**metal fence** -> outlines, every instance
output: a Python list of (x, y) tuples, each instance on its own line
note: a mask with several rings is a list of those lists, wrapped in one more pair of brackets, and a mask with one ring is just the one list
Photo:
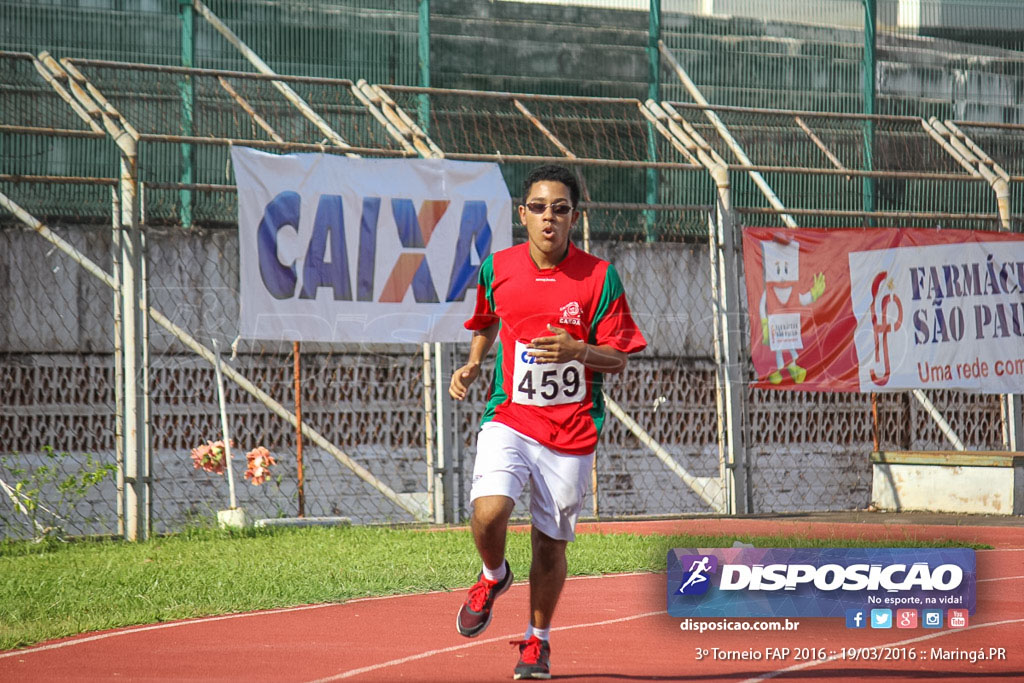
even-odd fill
[[(562, 3), (455, 0), (362, 0), (291, 2), (220, 0), (200, 1), (93, 0), (85, 4), (52, 0), (0, 0), (0, 49), (37, 53), (43, 48), (63, 57), (247, 71), (257, 70), (236, 44), (243, 43), (275, 72), (401, 86), (432, 85), (438, 88), (646, 99), (653, 83), (661, 86), (660, 100), (693, 103), (693, 97), (652, 43), (658, 37), (711, 105), (852, 113), (865, 112), (863, 0), (756, 2), (729, 0), (580, 0)], [(1014, 0), (878, 0), (875, 114), (929, 119), (1024, 123), (1024, 109), (1018, 96), (1024, 82), (1024, 6)], [(67, 164), (89, 164), (93, 171), (73, 171), (81, 175), (115, 176), (118, 162), (109, 145), (97, 147), (82, 139), (59, 139), (60, 153), (47, 153), (25, 136), (2, 144), (31, 146), (11, 153), (21, 161), (17, 172), (68, 175)], [(190, 89), (188, 79), (166, 79), (151, 91), (152, 116), (162, 117), (163, 131), (186, 135), (212, 127), (188, 117), (180, 88)], [(225, 150), (205, 149), (192, 167), (168, 144), (159, 162), (177, 170), (170, 181), (225, 183)], [(634, 201), (667, 201), (650, 195), (646, 173), (633, 170), (613, 186), (633, 188)], [(244, 129), (257, 127), (237, 104), (228, 101), (216, 116), (233, 118)], [(791, 176), (785, 181), (800, 186), (808, 197), (821, 195), (820, 176)], [(324, 110), (360, 115), (330, 93), (322, 93)], [(904, 191), (901, 183), (878, 182), (879, 203)], [(81, 186), (62, 189), (71, 201), (92, 201), (96, 195)], [(125, 89), (142, 87), (151, 74), (137, 71)], [(218, 83), (196, 84), (195, 98), (212, 88), (220, 96)], [(852, 131), (847, 164), (855, 163), (856, 131)], [(660, 4), (660, 22), (653, 29), (649, 9)], [(899, 153), (881, 138), (878, 155)], [(197, 221), (218, 219), (197, 206)], [(248, 130), (237, 137), (265, 137), (263, 131)], [(915, 157), (892, 157), (893, 163), (917, 163)], [(650, 58), (661, 60), (662, 69), (651, 74)], [(220, 208), (219, 219), (230, 220), (230, 208)], [(689, 204), (689, 199), (673, 199), (666, 203)], [(276, 90), (268, 96), (282, 103)]]
[[(687, 96), (655, 102), (635, 98), (523, 95), (75, 59), (0, 52), (1, 192), (5, 198), (0, 282), (11, 305), (0, 313), (0, 479), (9, 484), (55, 466), (65, 478), (81, 470), (86, 452), (119, 467), (120, 477), (107, 479), (63, 515), (68, 532), (135, 535), (170, 530), (227, 505), (224, 479), (191, 469), (188, 451), (220, 434), (211, 347), (229, 348), (234, 338), (238, 296), (234, 187), (227, 151), (233, 143), (275, 150), (387, 156), (437, 156), (498, 162), (515, 197), (526, 168), (547, 159), (572, 165), (586, 185), (580, 243), (615, 262), (651, 347), (605, 385), (613, 408), (598, 450), (596, 493), (587, 508), (600, 517), (720, 512), (770, 512), (859, 508), (869, 501), (871, 448), (940, 448), (948, 441), (920, 400), (908, 394), (872, 396), (753, 391), (742, 345), (723, 346), (722, 334), (738, 340), (744, 315), (736, 249), (709, 249), (709, 215), (718, 246), (742, 224), (831, 226), (914, 225), (1020, 230), (1022, 126), (893, 116), (876, 117), (707, 105), (673, 48), (662, 45), (662, 69)], [(443, 402), (444, 371), (466, 352), (445, 347), (302, 345), (300, 360), (306, 515), (346, 515), (360, 523), (465, 518), (476, 422), (483, 408), (483, 386), (456, 410)], [(230, 430), (241, 451), (263, 444), (280, 459), (279, 476), (262, 487), (240, 487), (239, 504), (257, 518), (296, 514), (298, 503), (293, 348), (243, 342), (226, 364)], [(928, 397), (968, 449), (1008, 448), (1006, 408), (1019, 419), (1019, 402), (939, 391)], [(15, 513), (17, 494), (0, 499), (5, 535), (32, 532)], [(152, 511), (152, 529), (118, 526), (131, 509)], [(61, 482), (50, 479), (38, 496), (51, 502)], [(867, 125), (875, 134), (875, 154), (864, 155)], [(131, 322), (138, 295), (149, 318)], [(53, 460), (46, 447), (71, 455)], [(443, 485), (446, 506), (432, 496)], [(435, 468), (443, 451), (446, 472)]]

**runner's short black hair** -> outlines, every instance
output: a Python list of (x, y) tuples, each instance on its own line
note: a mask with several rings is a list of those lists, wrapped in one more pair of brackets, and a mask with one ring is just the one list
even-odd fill
[(568, 169), (560, 165), (549, 164), (534, 168), (527, 176), (523, 185), (523, 197), (524, 201), (528, 198), (530, 190), (535, 183), (543, 181), (555, 181), (560, 182), (567, 186), (570, 192), (571, 203), (574, 208), (578, 205), (580, 193), (579, 184), (574, 174)]

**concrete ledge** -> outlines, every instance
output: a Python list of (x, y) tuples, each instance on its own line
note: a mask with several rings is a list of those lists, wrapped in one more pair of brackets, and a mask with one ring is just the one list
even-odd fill
[(1024, 452), (1003, 451), (884, 451), (871, 453), (870, 459), (872, 463), (959, 466), (984, 467), (1007, 467), (1024, 466)]
[(351, 519), (347, 517), (310, 517), (268, 518), (255, 520), (254, 527), (300, 527), (323, 526), (347, 526), (351, 525)]
[(1024, 452), (965, 451), (898, 451), (894, 452), (872, 452), (872, 505), (879, 509), (894, 511), (921, 511), (1003, 515), (1024, 514)]

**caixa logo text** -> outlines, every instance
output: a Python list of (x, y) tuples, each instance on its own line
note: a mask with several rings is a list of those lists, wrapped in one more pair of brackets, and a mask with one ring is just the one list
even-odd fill
[(733, 590), (762, 591), (794, 590), (803, 585), (811, 585), (822, 591), (842, 590), (847, 591), (871, 591), (884, 590), (892, 592), (918, 589), (928, 591), (934, 590), (949, 591), (959, 587), (963, 579), (963, 569), (955, 564), (941, 564), (932, 569), (928, 563), (920, 562), (908, 566), (904, 564), (854, 564), (850, 565), (828, 564), (818, 566), (807, 564), (777, 564), (755, 565), (726, 564), (722, 566), (719, 590)]
[[(288, 226), (297, 230), (301, 217), (301, 196), (292, 190), (279, 193), (266, 205), (257, 235), (259, 273), (266, 289), (275, 299), (315, 299), (319, 288), (330, 288), (336, 301), (374, 301), (378, 228), (382, 205), (381, 197), (363, 197), (356, 241), (357, 254), (354, 280), (350, 271), (342, 196), (326, 194), (320, 197), (302, 264), (302, 286), (298, 292), (298, 268), (295, 261), (284, 263), (280, 260), (278, 245), (279, 231)], [(392, 198), (389, 203), (402, 248), (376, 300), (385, 303), (401, 303), (410, 287), (417, 303), (435, 303), (439, 301), (435, 280), (426, 258), (426, 249), (438, 223), (449, 209), (449, 200), (424, 200), (417, 212), (411, 198)], [(447, 302), (464, 300), (466, 291), (476, 283), (480, 262), (490, 254), (492, 233), (487, 217), (486, 201), (468, 200), (463, 202), (454, 249), (454, 260), (444, 293)]]

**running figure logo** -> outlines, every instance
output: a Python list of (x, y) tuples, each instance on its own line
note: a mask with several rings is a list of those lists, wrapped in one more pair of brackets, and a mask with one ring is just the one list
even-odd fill
[(709, 576), (717, 571), (718, 559), (715, 555), (687, 555), (679, 558), (681, 567), (689, 567), (684, 574), (682, 584), (677, 592), (683, 595), (701, 595), (706, 593), (711, 584)]

